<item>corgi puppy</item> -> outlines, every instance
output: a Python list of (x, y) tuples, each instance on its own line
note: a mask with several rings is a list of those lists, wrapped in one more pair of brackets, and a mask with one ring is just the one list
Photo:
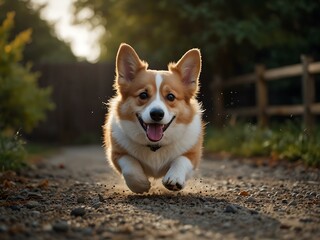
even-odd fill
[(126, 44), (121, 44), (116, 57), (116, 74), (114, 86), (117, 95), (108, 102), (109, 110), (103, 127), (104, 135), (104, 140), (107, 157), (110, 163), (123, 177), (129, 189), (135, 193), (141, 193), (148, 192), (150, 188), (149, 178), (159, 178), (163, 177), (162, 182), (167, 189), (174, 191), (178, 191), (184, 188), (187, 179), (191, 176), (193, 171), (198, 165), (202, 156), (202, 147), (204, 126), (202, 120), (202, 109), (196, 98), (199, 86), (198, 81), (201, 69), (201, 55), (199, 49), (192, 49), (185, 53), (177, 63), (169, 63), (167, 71), (148, 70), (148, 63), (141, 60), (133, 48)]

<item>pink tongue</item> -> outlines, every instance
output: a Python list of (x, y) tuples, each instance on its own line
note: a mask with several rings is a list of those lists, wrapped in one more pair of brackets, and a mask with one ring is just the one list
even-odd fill
[(160, 124), (148, 124), (147, 127), (147, 137), (148, 137), (150, 141), (152, 141), (157, 142), (155, 141), (160, 141), (163, 135), (163, 129), (164, 125)]

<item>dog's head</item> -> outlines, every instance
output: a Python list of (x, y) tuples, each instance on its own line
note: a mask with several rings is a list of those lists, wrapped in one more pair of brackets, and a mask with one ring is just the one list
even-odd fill
[(171, 128), (178, 124), (187, 124), (191, 122), (196, 110), (192, 103), (195, 99), (198, 89), (198, 80), (201, 68), (201, 58), (200, 51), (196, 49), (189, 50), (177, 63), (170, 63), (167, 71), (157, 71), (148, 69), (148, 64), (141, 60), (133, 48), (126, 44), (121, 44), (117, 53), (116, 66), (116, 75), (115, 88), (117, 91), (120, 103), (117, 110), (120, 119), (129, 121), (135, 124), (135, 129), (130, 130), (132, 139), (142, 143), (149, 144), (163, 142), (171, 142), (165, 139), (168, 132), (172, 132)]

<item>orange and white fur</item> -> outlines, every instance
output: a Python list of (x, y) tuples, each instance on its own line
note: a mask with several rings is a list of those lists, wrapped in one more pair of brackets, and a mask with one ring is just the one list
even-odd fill
[(167, 71), (148, 70), (148, 64), (140, 59), (134, 49), (126, 44), (121, 44), (118, 51), (116, 61), (116, 76), (114, 85), (117, 95), (109, 101), (109, 109), (104, 127), (104, 140), (108, 159), (111, 165), (122, 174), (127, 185), (132, 192), (139, 193), (149, 192), (150, 186), (149, 178), (162, 178), (163, 185), (168, 189), (174, 191), (181, 190), (185, 185), (187, 179), (191, 176), (193, 171), (198, 165), (202, 156), (203, 128), (201, 107), (196, 98), (199, 86), (198, 81), (201, 69), (201, 57), (199, 49), (191, 49), (176, 63), (169, 63)]

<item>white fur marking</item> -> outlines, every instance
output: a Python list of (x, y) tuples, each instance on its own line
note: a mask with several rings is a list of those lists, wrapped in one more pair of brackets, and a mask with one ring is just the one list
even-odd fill
[[(186, 181), (192, 174), (193, 167), (190, 161), (187, 157), (181, 156), (180, 156), (172, 162), (172, 163), (169, 170), (163, 179), (163, 184), (168, 188), (171, 190), (180, 190), (180, 189), (184, 187)], [(178, 184), (181, 188), (179, 189)]]
[(158, 73), (157, 75), (156, 73), (156, 77), (155, 79), (156, 83), (156, 87), (157, 91), (156, 98), (157, 101), (160, 101), (160, 87), (163, 80), (162, 76)]
[(169, 112), (164, 102), (161, 98), (161, 85), (163, 81), (163, 79), (160, 73), (157, 73), (155, 77), (156, 89), (156, 95), (154, 100), (142, 111), (141, 116), (144, 122), (148, 123), (152, 123), (153, 121), (150, 116), (150, 113), (151, 109), (155, 108), (159, 108), (163, 110), (164, 112), (164, 117), (160, 123), (162, 124), (166, 124), (169, 123), (173, 116), (173, 114)]

